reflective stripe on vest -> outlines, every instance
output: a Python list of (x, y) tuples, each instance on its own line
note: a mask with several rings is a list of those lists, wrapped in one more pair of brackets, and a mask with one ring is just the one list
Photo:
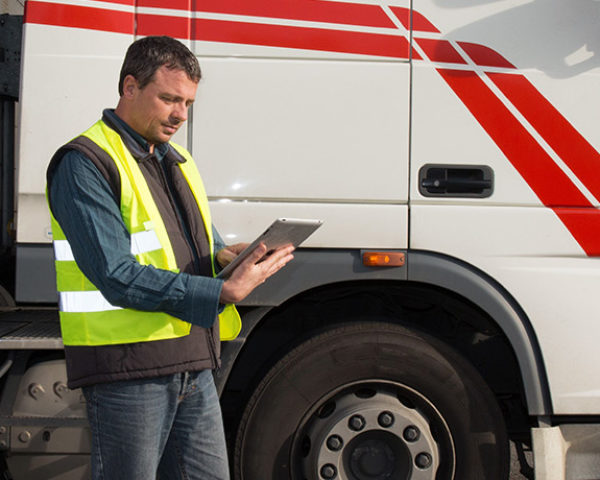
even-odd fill
[[(180, 337), (189, 334), (192, 325), (162, 312), (144, 312), (111, 305), (98, 290), (83, 274), (75, 262), (70, 246), (59, 224), (51, 213), (58, 290), (60, 297), (60, 318), (64, 345), (102, 345), (159, 340)], [(162, 219), (141, 171), (118, 134), (100, 120), (83, 134), (97, 144), (115, 161), (121, 180), (121, 197), (120, 208), (124, 223), (130, 233), (132, 253), (140, 264), (153, 266), (157, 268), (178, 272), (174, 253)], [(207, 199), (200, 176), (188, 152), (181, 147), (171, 144), (187, 161), (179, 164), (198, 205), (205, 227), (210, 247), (212, 269), (214, 275), (214, 259), (211, 222)], [(233, 305), (227, 305), (219, 316), (221, 340), (235, 339), (241, 328), (240, 317)]]
[[(162, 248), (159, 240), (155, 232), (152, 230), (131, 234), (131, 252), (134, 256), (138, 254), (160, 249)], [(74, 257), (70, 245), (67, 240), (57, 240), (53, 242), (55, 261), (74, 261)]]

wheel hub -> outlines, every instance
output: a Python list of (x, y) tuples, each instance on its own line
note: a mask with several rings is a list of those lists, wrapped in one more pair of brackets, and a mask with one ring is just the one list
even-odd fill
[[(300, 467), (304, 478), (315, 478), (325, 480), (434, 480), (441, 462), (440, 441), (444, 446), (443, 451), (448, 456), (447, 446), (452, 444), (449, 431), (439, 413), (432, 418), (431, 412), (438, 412), (427, 400), (412, 389), (389, 382), (373, 381), (345, 386), (319, 403), (319, 407), (304, 423), (295, 440), (302, 448)], [(453, 465), (453, 447), (450, 459)], [(418, 408), (426, 404), (428, 408), (424, 409)], [(431, 431), (433, 422), (435, 434)]]
[(403, 446), (399, 444), (397, 450), (392, 449), (392, 445), (397, 442), (394, 436), (384, 432), (370, 431), (356, 437), (348, 446), (347, 450), (344, 455), (348, 457), (343, 459), (348, 467), (347, 468), (354, 478), (362, 480), (377, 480), (381, 479), (398, 478), (397, 474), (409, 460), (407, 452), (402, 451)]

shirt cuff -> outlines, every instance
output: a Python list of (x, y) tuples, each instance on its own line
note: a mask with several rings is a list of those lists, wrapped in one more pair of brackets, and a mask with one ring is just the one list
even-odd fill
[(191, 275), (186, 275), (187, 281), (186, 295), (182, 304), (183, 310), (182, 315), (178, 315), (179, 318), (190, 323), (204, 328), (208, 328), (212, 327), (219, 314), (225, 308), (219, 301), (223, 283), (222, 279)]

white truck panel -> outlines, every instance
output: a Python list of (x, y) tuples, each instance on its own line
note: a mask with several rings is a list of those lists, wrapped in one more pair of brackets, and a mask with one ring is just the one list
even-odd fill
[[(551, 75), (546, 72), (533, 71), (525, 73), (527, 77), (553, 106), (563, 115), (574, 128), (596, 151), (600, 153), (600, 137), (597, 127), (600, 123), (600, 95), (596, 94), (598, 90), (598, 77), (600, 73), (600, 64), (588, 72), (586, 67), (577, 67), (567, 80)], [(578, 187), (594, 207), (600, 208), (600, 195), (592, 193), (573, 173), (571, 169), (559, 160), (557, 162)], [(558, 157), (557, 153), (553, 153), (554, 158)], [(580, 55), (581, 49), (574, 56)]]
[[(600, 354), (597, 347), (597, 339), (600, 334), (596, 301), (598, 285), (600, 285), (600, 260), (586, 258), (578, 245), (549, 209), (541, 208), (513, 208), (454, 205), (441, 208), (435, 206), (414, 206), (411, 210), (411, 248), (441, 251), (472, 264), (493, 277), (511, 294), (528, 315), (540, 344), (548, 376), (555, 414), (597, 414), (600, 397), (597, 380), (600, 373)], [(472, 237), (473, 226), (477, 226), (477, 238)], [(586, 368), (575, 368), (578, 364)]]
[[(385, 3), (367, 0), (273, 3), (163, 2), (168, 8), (147, 7), (145, 1), (45, 0), (30, 2), (24, 30), (18, 147), (17, 243), (49, 243), (52, 237), (44, 193), (46, 167), (54, 151), (99, 118), (103, 109), (116, 106), (118, 73), (126, 49), (136, 35), (167, 34), (179, 38), (197, 54), (204, 74), (188, 125), (173, 140), (190, 148), (205, 181), (215, 225), (227, 243), (251, 241), (277, 217), (320, 218), (325, 224), (302, 245), (307, 248), (408, 249), (409, 279), (411, 250), (446, 255), (472, 266), (499, 283), (526, 314), (540, 349), (550, 391), (551, 415), (599, 415), (600, 409), (597, 296), (600, 285), (600, 244), (594, 236), (600, 229), (600, 183), (596, 166), (600, 166), (600, 106), (597, 2), (506, 0), (493, 2), (420, 0)], [(494, 171), (494, 191), (488, 198), (421, 195), (418, 172), (425, 164), (488, 166)], [(578, 466), (597, 465), (594, 437), (585, 433), (593, 453)], [(551, 478), (541, 457), (536, 446), (536, 474)], [(414, 32), (408, 32), (405, 23), (408, 6), (413, 7)], [(564, 444), (578, 454), (564, 428)], [(414, 57), (404, 48), (412, 40)], [(567, 459), (566, 449), (555, 454)]]
[[(48, 162), (58, 147), (81, 132), (100, 117), (102, 109), (116, 104), (118, 98), (117, 81), (123, 54), (132, 40), (132, 36), (31, 24), (24, 24), (25, 43), (22, 64), (22, 81), (20, 137), (18, 141), (18, 155), (19, 161), (18, 178), (17, 241), (21, 243), (42, 243), (51, 241), (48, 235), (50, 222), (44, 194), (46, 181), (45, 173)], [(81, 80), (81, 71), (86, 71), (87, 83)]]
[(18, 215), (17, 220), (18, 224), (17, 235), (17, 241), (20, 243), (51, 243), (52, 237), (50, 219), (45, 195), (41, 194), (36, 194), (20, 193), (18, 197)]
[(301, 247), (316, 248), (361, 248), (367, 246), (371, 248), (391, 249), (408, 248), (408, 207), (404, 205), (346, 204), (330, 204), (291, 202), (287, 203), (273, 202), (247, 202), (213, 201), (210, 205), (214, 223), (226, 243), (250, 242), (266, 229), (277, 218), (283, 217), (300, 218), (316, 218), (324, 221), (323, 225), (303, 243)]
[(217, 198), (284, 199), (320, 201), (406, 203), (408, 198), (408, 169), (409, 67), (403, 63), (201, 58), (204, 74), (193, 119), (193, 150), (210, 196)]
[(413, 5), (414, 9), (429, 18), (443, 34), (445, 38), (461, 41), (479, 42), (495, 50), (505, 54), (510, 53), (510, 62), (522, 69), (543, 71), (554, 79), (568, 78), (598, 66), (598, 59), (588, 61), (592, 56), (589, 51), (597, 30), (597, 6), (592, 2), (566, 2), (559, 0), (546, 0), (542, 2), (526, 0), (514, 0), (498, 2), (466, 2), (455, 8), (440, 9), (440, 3), (435, 0), (416, 0)]
[[(25, 57), (23, 64), (23, 82), (22, 89), (29, 94), (22, 97), (21, 106), (20, 170), (19, 183), (20, 193), (42, 193), (45, 186), (45, 167), (56, 149), (95, 121), (104, 106), (115, 104), (118, 97), (115, 78), (117, 78), (120, 66), (118, 56), (93, 56), (82, 54), (73, 59), (73, 54), (48, 53), (40, 52)], [(40, 42), (52, 42), (45, 31), (53, 27), (40, 27), (27, 25), (25, 34), (27, 41), (35, 41), (37, 33)], [(77, 70), (84, 70), (91, 83), (82, 82), (81, 77), (77, 74)], [(57, 35), (65, 35), (64, 29), (57, 31)], [(40, 83), (40, 77), (47, 80)]]
[[(586, 143), (597, 151), (600, 144), (598, 129), (600, 92), (596, 87), (598, 66), (586, 52), (586, 40), (595, 30), (591, 14), (570, 2), (499, 2), (440, 11), (436, 1), (419, 0), (413, 7), (432, 21), (441, 33), (430, 33), (428, 37), (442, 40), (451, 39), (454, 47), (465, 41), (489, 47), (514, 65), (517, 69), (477, 68), (470, 60), (460, 66), (416, 60), (413, 78), (414, 105), (412, 126), (410, 247), (444, 253), (470, 263), (495, 279), (513, 296), (529, 317), (540, 345), (549, 381), (554, 414), (597, 414), (600, 395), (596, 380), (600, 374), (600, 357), (595, 340), (600, 333), (595, 297), (600, 281), (600, 264), (598, 258), (585, 251), (586, 242), (579, 231), (561, 220), (551, 206), (580, 207), (579, 212), (591, 221), (598, 208), (598, 194), (589, 189), (590, 177), (577, 174), (556, 145), (565, 144), (573, 150)], [(493, 119), (483, 116), (481, 110), (472, 113), (464, 96), (471, 92), (455, 92), (433, 67), (479, 72), (479, 78), (493, 94), (476, 98), (474, 102), (501, 102), (516, 119), (514, 125), (521, 125), (551, 160), (533, 173), (523, 173), (536, 158), (506, 152), (501, 147), (503, 131), (488, 130)], [(419, 166), (427, 163), (489, 165), (494, 171), (494, 194), (486, 199), (429, 198), (421, 196), (417, 188)], [(510, 101), (484, 71), (506, 74), (509, 86), (530, 84), (532, 96), (523, 95), (522, 105), (544, 113), (533, 124), (517, 109), (518, 95)], [(584, 140), (573, 141), (559, 116), (563, 117)], [(543, 115), (554, 115), (555, 131), (544, 130)], [(563, 183), (553, 183), (557, 176), (549, 173), (554, 164), (558, 167), (558, 176), (566, 178)], [(573, 189), (571, 195), (557, 195), (565, 186)], [(564, 199), (565, 204), (552, 204), (552, 198)], [(579, 19), (575, 24), (566, 20), (575, 16)], [(414, 33), (417, 44), (421, 34)]]
[[(490, 205), (539, 205), (539, 200), (523, 178), (506, 159), (504, 155), (486, 132), (477, 125), (472, 115), (439, 74), (429, 63), (416, 62), (413, 71), (413, 91), (411, 165), (412, 178), (411, 185), (411, 204), (432, 203), (453, 204), (457, 202), (456, 198), (440, 197), (435, 199), (422, 197), (419, 191), (418, 173), (420, 168), (427, 164), (486, 165), (494, 165), (494, 191), (492, 196), (484, 199), (460, 199), (464, 203), (472, 203)], [(464, 134), (465, 129), (469, 134)]]
[[(600, 146), (600, 136), (597, 131), (600, 94), (594, 94), (599, 64), (588, 45), (596, 30), (594, 11), (585, 3), (510, 1), (441, 9), (436, 0), (416, 0), (414, 10), (435, 24), (440, 33), (415, 31), (416, 50), (424, 59), (415, 59), (411, 86), (410, 68), (405, 58), (371, 57), (362, 54), (201, 41), (187, 41), (201, 57), (204, 75), (190, 127), (193, 151), (206, 182), (216, 224), (227, 241), (249, 241), (277, 216), (317, 217), (326, 220), (322, 229), (305, 244), (310, 247), (367, 248), (413, 248), (445, 253), (472, 264), (499, 281), (523, 307), (532, 322), (541, 345), (557, 413), (596, 413), (599, 394), (594, 385), (595, 332), (592, 286), (599, 285), (597, 259), (587, 257), (579, 243), (551, 209), (544, 207), (537, 194), (434, 68), (474, 69), (471, 61), (455, 64), (427, 60), (418, 39), (448, 40), (461, 56), (460, 42), (478, 43), (499, 53), (518, 68), (511, 73), (523, 76), (597, 150)], [(48, 242), (48, 221), (43, 194), (47, 161), (56, 148), (98, 118), (102, 109), (117, 103), (116, 79), (124, 51), (133, 35), (26, 24), (19, 147), (18, 242)], [(490, 165), (495, 175), (495, 193), (487, 199), (426, 198), (418, 194), (418, 169), (426, 163)], [(254, 22), (389, 34), (387, 29), (256, 18)], [(598, 196), (581, 185), (550, 145), (542, 147), (583, 194), (591, 210), (598, 207)], [(75, 2), (80, 5), (132, 13), (134, 7), (115, 3)], [(486, 76), (484, 82), (512, 113), (516, 111)], [(411, 237), (408, 241), (409, 155), (412, 163), (410, 170)], [(538, 141), (543, 135), (521, 117), (517, 118)], [(399, 37), (406, 34), (397, 18), (393, 20)], [(85, 69), (87, 84), (75, 79)], [(187, 145), (185, 130), (175, 140)], [(586, 368), (573, 373), (578, 358)], [(178, 12), (149, 10), (145, 12), (172, 15)], [(576, 353), (563, 345), (577, 345)], [(473, 224), (480, 234), (473, 239)], [(216, 15), (221, 19), (243, 19)]]
[(321, 51), (317, 52), (314, 50), (266, 46), (245, 45), (220, 43), (200, 41), (195, 41), (191, 43), (195, 46), (193, 51), (198, 52), (199, 56), (206, 57), (210, 56), (217, 57), (238, 57), (268, 59), (273, 59), (277, 60), (286, 59), (320, 60), (331, 61), (357, 61), (384, 62), (390, 61), (407, 63), (408, 59), (399, 59), (391, 57), (383, 57), (374, 58), (373, 56), (367, 55)]
[[(19, 169), (18, 176), (17, 242), (22, 243), (46, 243), (50, 241), (50, 220), (45, 199), (46, 169), (50, 159), (57, 148), (79, 134), (99, 119), (104, 108), (114, 108), (118, 100), (118, 80), (122, 59), (133, 38), (129, 35), (33, 24), (24, 24), (25, 51), (22, 63), (22, 92), (20, 104), (21, 119), (18, 146)], [(188, 132), (184, 127), (173, 140), (186, 146)], [(85, 78), (80, 74), (85, 70)]]
[(470, 260), (483, 258), (498, 259), (498, 264), (503, 264), (506, 258), (513, 256), (517, 258), (538, 256), (543, 258), (566, 257), (579, 257), (584, 260), (581, 248), (565, 228), (556, 218), (551, 210), (540, 207), (513, 207), (493, 206), (460, 203), (452, 205), (428, 204), (411, 206), (411, 248), (431, 250), (434, 243), (442, 246), (442, 251), (461, 259)]

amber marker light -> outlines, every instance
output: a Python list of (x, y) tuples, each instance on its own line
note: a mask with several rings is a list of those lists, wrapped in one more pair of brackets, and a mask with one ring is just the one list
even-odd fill
[(363, 261), (363, 265), (368, 266), (403, 266), (405, 262), (405, 254), (401, 252), (387, 252), (365, 251), (362, 257)]

